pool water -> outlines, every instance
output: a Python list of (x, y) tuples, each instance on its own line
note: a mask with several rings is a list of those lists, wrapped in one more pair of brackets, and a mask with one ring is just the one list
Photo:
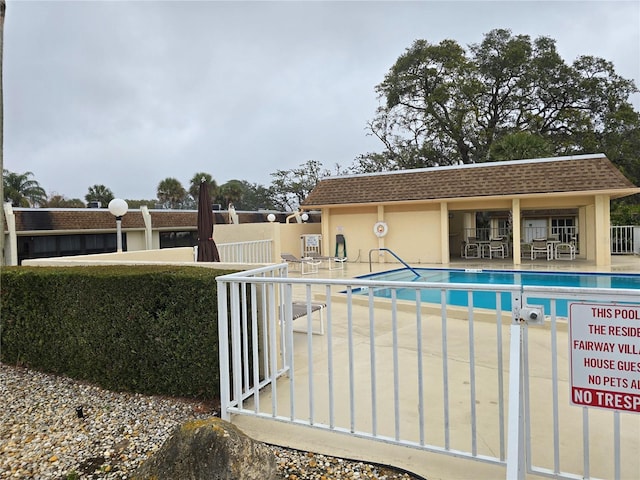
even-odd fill
[[(512, 285), (603, 288), (637, 289), (639, 293), (638, 301), (640, 302), (640, 274), (571, 273), (567, 272), (533, 272), (486, 270), (434, 269), (415, 268), (411, 269), (399, 269), (357, 277), (372, 280), (415, 282), (429, 282), (451, 284), (478, 284), (489, 285), (493, 284)], [(496, 309), (496, 292), (486, 291), (473, 292), (473, 306), (479, 308)], [(448, 305), (468, 307), (468, 292), (461, 290), (450, 290), (446, 292)], [(421, 301), (429, 303), (440, 303), (441, 294), (439, 290), (421, 290)], [(396, 289), (397, 299), (415, 300), (415, 289)], [(557, 299), (556, 304), (556, 315), (565, 317), (568, 315), (568, 301)], [(535, 305), (543, 305), (546, 313), (550, 312), (551, 303), (549, 299), (537, 298), (529, 298), (529, 303)], [(501, 309), (511, 310), (511, 294), (501, 293)], [(391, 290), (386, 288), (375, 289), (375, 297), (391, 298)], [(414, 272), (419, 273), (418, 278)]]

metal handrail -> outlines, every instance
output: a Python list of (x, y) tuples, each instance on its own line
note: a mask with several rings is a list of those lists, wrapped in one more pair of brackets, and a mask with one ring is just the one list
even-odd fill
[(369, 254), (369, 262), (370, 272), (372, 272), (372, 268), (371, 253), (374, 251), (385, 251), (391, 254), (392, 255), (401, 263), (408, 269), (412, 271), (416, 276), (416, 277), (420, 277), (421, 275), (414, 269), (410, 266), (396, 254), (391, 250), (387, 248), (376, 248), (370, 250), (368, 256)]

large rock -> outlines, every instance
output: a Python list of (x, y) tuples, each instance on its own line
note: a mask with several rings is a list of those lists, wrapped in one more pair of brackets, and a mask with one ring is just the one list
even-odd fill
[(264, 444), (254, 441), (233, 425), (218, 418), (212, 418), (207, 420), (191, 421), (177, 427), (170, 437), (157, 452), (142, 464), (135, 472), (132, 478), (136, 480), (219, 480), (267, 480), (280, 478), (277, 473), (275, 456)]

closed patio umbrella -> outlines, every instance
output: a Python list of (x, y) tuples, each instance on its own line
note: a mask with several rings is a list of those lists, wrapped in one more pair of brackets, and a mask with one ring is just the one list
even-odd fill
[(199, 191), (197, 221), (198, 243), (197, 262), (219, 262), (220, 259), (218, 250), (213, 238), (214, 219), (208, 186), (208, 182), (203, 178), (200, 184)]

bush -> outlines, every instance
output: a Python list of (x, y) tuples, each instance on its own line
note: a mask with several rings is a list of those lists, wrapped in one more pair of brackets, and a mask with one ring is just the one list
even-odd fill
[(17, 364), (90, 382), (112, 390), (210, 399), (218, 397), (219, 385), (216, 276), (232, 272), (196, 267), (150, 266), (79, 267), (5, 267), (1, 273), (0, 360), (4, 363)]

